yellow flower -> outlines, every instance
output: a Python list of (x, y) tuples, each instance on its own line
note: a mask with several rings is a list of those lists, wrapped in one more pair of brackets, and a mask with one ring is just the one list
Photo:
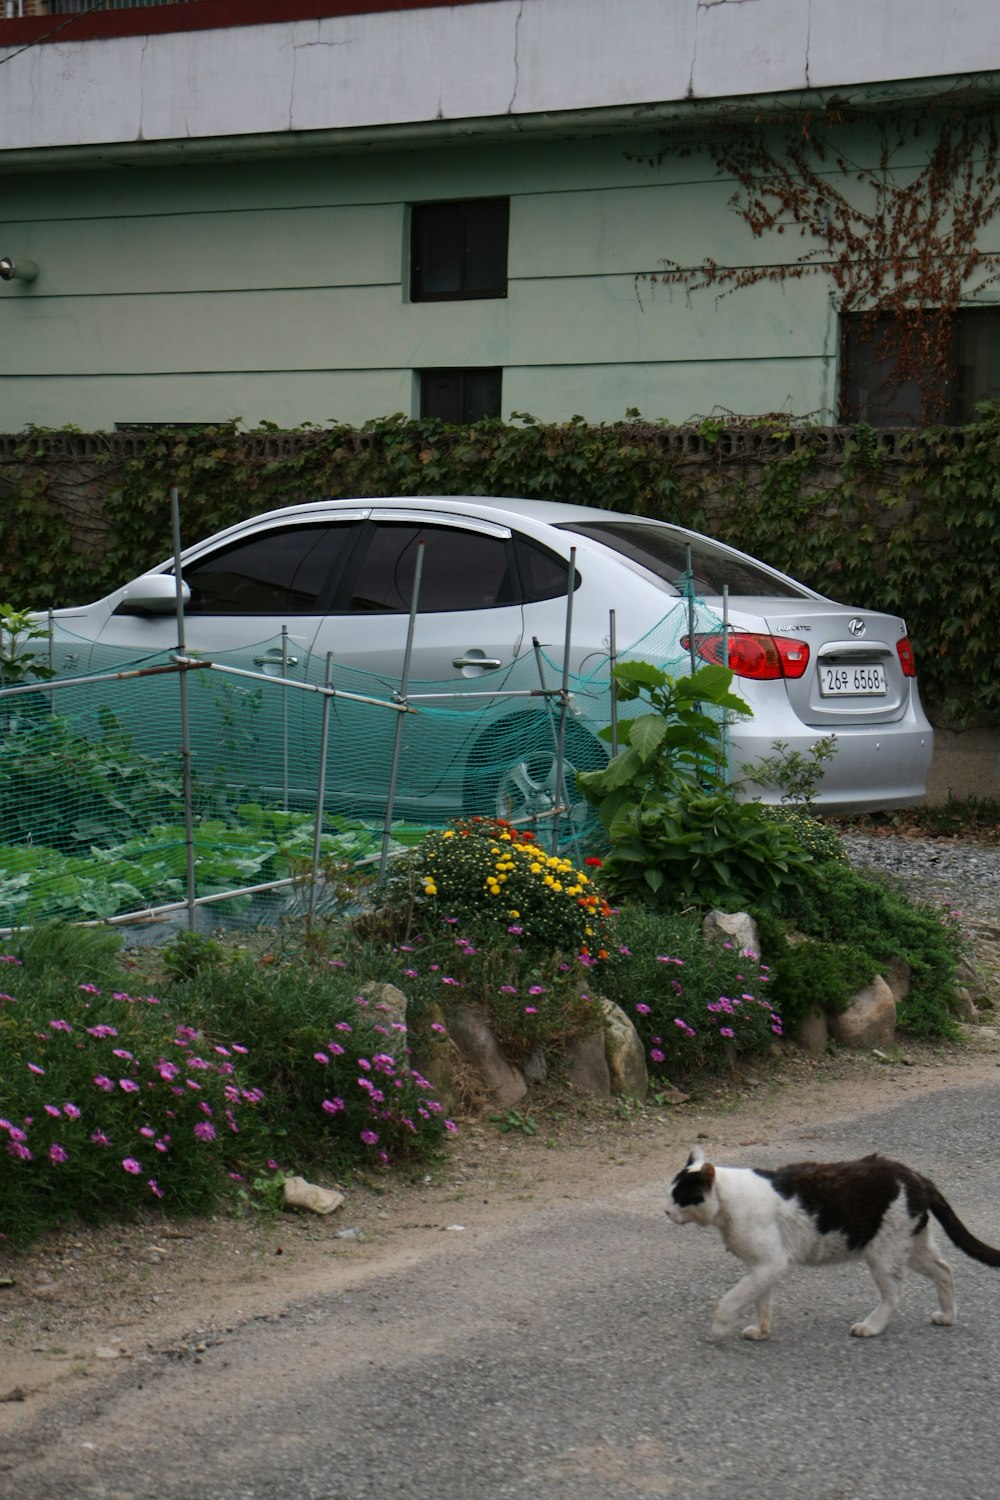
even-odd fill
[(433, 880), (428, 877), (424, 877), (424, 892), (429, 896), (433, 896), (437, 894), (437, 887)]
[(530, 873), (534, 875), (542, 873), (543, 866), (535, 861), (530, 867)]
[(520, 912), (517, 910), (511, 909), (508, 914), (511, 919), (515, 920), (520, 917)]
[(455, 837), (455, 831), (450, 829), (444, 830), (441, 836), (444, 839), (450, 839)]

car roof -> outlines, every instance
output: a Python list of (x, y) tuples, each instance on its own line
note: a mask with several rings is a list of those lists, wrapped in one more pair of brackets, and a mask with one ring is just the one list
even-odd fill
[(551, 524), (607, 518), (644, 521), (655, 519), (591, 506), (570, 504), (564, 502), (517, 497), (472, 495), (411, 495), (407, 496), (345, 497), (336, 498), (318, 497), (314, 500), (262, 513), (251, 519), (263, 521), (294, 514), (306, 514), (332, 510), (399, 506), (418, 510), (423, 509), (459, 513), (473, 511), (486, 513), (492, 518), (507, 515)]

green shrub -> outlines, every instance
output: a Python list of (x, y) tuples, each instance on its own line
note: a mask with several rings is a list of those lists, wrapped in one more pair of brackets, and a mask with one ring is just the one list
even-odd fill
[[(917, 1037), (952, 1036), (957, 1033), (951, 1013), (956, 1001), (956, 973), (961, 938), (953, 920), (935, 908), (910, 900), (901, 884), (867, 875), (837, 861), (814, 862), (803, 874), (796, 890), (784, 893), (783, 909), (786, 919), (801, 932), (828, 945), (843, 945), (844, 953), (827, 964), (828, 981), (834, 991), (839, 983), (830, 966), (834, 962), (844, 984), (854, 962), (857, 973), (874, 965), (874, 973), (901, 959), (910, 967), (910, 991), (897, 1007), (897, 1022), (901, 1030)], [(795, 968), (801, 962), (783, 942), (764, 945), (775, 970), (778, 993), (784, 989), (793, 1010), (800, 1008), (806, 998), (794, 984)]]
[(258, 1115), (261, 1095), (252, 1082), (246, 1048), (224, 1043), (183, 1020), (156, 996), (115, 988), (63, 977), (57, 985), (53, 969), (32, 957), (30, 947), (25, 961), (10, 953), (2, 960), (8, 992), (0, 996), (0, 1092), (5, 1113), (0, 1122), (0, 1231), (17, 1242), (31, 1237), (44, 1227), (75, 1218), (121, 1217), (160, 1202), (173, 1214), (200, 1212), (212, 1207), (263, 1151)]
[(228, 950), (218, 959), (202, 948), (197, 955), (187, 943), (182, 961), (170, 963), (174, 974), (163, 986), (163, 998), (175, 1009), (196, 1017), (211, 1035), (238, 1038), (247, 1049), (251, 1079), (263, 1093), (259, 1115), (271, 1138), (273, 1151), (284, 1169), (314, 1167), (345, 1173), (359, 1166), (383, 1167), (432, 1149), (452, 1126), (427, 1080), (409, 1066), (407, 1027), (380, 998), (359, 991), (359, 972), (336, 961), (258, 961), (242, 949)]
[(636, 1026), (645, 1047), (652, 1078), (680, 1079), (703, 1069), (731, 1065), (734, 1058), (769, 1051), (783, 1034), (783, 1021), (772, 1001), (770, 972), (755, 953), (738, 951), (732, 944), (705, 941), (700, 916), (657, 913), (642, 907), (626, 907), (619, 913), (617, 937), (621, 940), (601, 969), (601, 992), (618, 1004)]

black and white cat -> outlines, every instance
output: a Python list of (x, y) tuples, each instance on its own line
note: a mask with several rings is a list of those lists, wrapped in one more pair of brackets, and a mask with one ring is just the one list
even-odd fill
[(850, 1328), (853, 1335), (866, 1338), (882, 1333), (899, 1303), (906, 1266), (934, 1281), (940, 1306), (930, 1317), (935, 1324), (952, 1325), (956, 1316), (953, 1274), (935, 1245), (929, 1218), (933, 1214), (953, 1243), (967, 1255), (987, 1265), (1000, 1268), (1000, 1251), (979, 1241), (963, 1225), (933, 1182), (907, 1166), (874, 1154), (855, 1161), (828, 1163), (799, 1162), (775, 1169), (714, 1167), (696, 1147), (671, 1185), (667, 1216), (675, 1223), (717, 1227), (727, 1248), (745, 1262), (747, 1273), (721, 1300), (713, 1318), (712, 1335), (718, 1338), (734, 1332), (747, 1305), (754, 1302), (758, 1320), (742, 1330), (745, 1339), (767, 1339), (771, 1324), (771, 1292), (780, 1275), (792, 1264), (815, 1265), (864, 1258), (879, 1290), (880, 1302), (867, 1317)]

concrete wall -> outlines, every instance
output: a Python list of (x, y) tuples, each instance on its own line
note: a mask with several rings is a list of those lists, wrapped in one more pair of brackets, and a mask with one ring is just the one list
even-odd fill
[[(650, 281), (665, 257), (695, 265), (707, 256), (737, 264), (800, 255), (805, 244), (797, 235), (756, 240), (727, 204), (734, 184), (717, 178), (707, 157), (673, 154), (651, 163), (663, 143), (657, 134), (544, 140), (341, 156), (12, 175), (0, 184), (0, 253), (35, 259), (41, 269), (34, 283), (0, 283), (0, 429), (15, 432), (25, 423), (99, 430), (117, 422), (267, 420), (286, 426), (333, 420), (354, 424), (397, 411), (415, 415), (419, 369), (497, 365), (503, 369), (502, 415), (525, 410), (546, 421), (621, 419), (629, 408), (676, 424), (714, 412), (773, 412), (834, 420), (838, 348), (837, 321), (826, 277), (760, 285), (727, 297), (671, 291)], [(411, 304), (407, 292), (407, 204), (413, 201), (494, 194), (511, 196), (509, 296), (492, 300)], [(852, 151), (872, 151), (871, 131), (852, 141)]]
[(933, 761), (927, 787), (927, 801), (934, 804), (946, 803), (950, 797), (1000, 799), (1000, 728), (978, 728), (959, 732), (936, 729)]
[(70, 30), (11, 59), (0, 94), (0, 140), (6, 150), (352, 129), (622, 107), (643, 109), (671, 102), (866, 85), (980, 72), (1000, 66), (995, 0), (727, 0), (487, 0), (480, 4), (361, 14), (205, 31), (74, 41)]

